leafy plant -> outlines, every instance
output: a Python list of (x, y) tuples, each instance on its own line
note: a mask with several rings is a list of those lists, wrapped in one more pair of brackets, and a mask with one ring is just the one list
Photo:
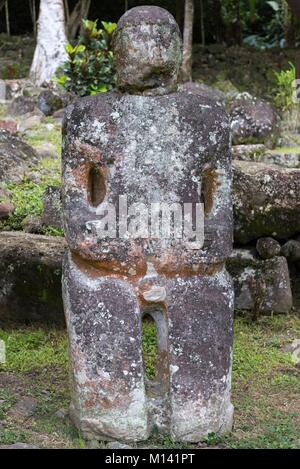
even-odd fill
[(290, 68), (286, 70), (279, 72), (274, 72), (277, 82), (277, 92), (275, 96), (275, 103), (277, 107), (285, 111), (291, 108), (294, 104), (293, 99), (294, 87), (294, 83), (296, 79), (296, 70), (294, 65), (290, 62)]
[(65, 48), (68, 55), (68, 60), (58, 72), (55, 81), (65, 89), (80, 96), (92, 95), (107, 91), (113, 88), (115, 83), (115, 78), (113, 54), (111, 49), (112, 39), (116, 24), (102, 21), (102, 29), (97, 29), (97, 21), (82, 20), (82, 30), (77, 45), (68, 44)]

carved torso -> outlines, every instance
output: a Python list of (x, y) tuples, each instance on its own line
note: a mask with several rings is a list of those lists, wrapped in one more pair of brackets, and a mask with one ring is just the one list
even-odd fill
[[(69, 109), (64, 124), (64, 140), (63, 163), (65, 230), (69, 245), (74, 252), (84, 259), (96, 262), (98, 267), (123, 271), (122, 262), (141, 273), (145, 271), (147, 262), (152, 261), (158, 272), (179, 271), (192, 268), (197, 274), (197, 265), (221, 263), (231, 249), (230, 158), (228, 152), (229, 126), (226, 114), (220, 106), (192, 91), (182, 91), (162, 96), (147, 96), (109, 93), (83, 99)], [(170, 206), (175, 203), (205, 203), (205, 230), (204, 245), (188, 249), (183, 239), (157, 239), (150, 234), (142, 239), (99, 239), (95, 228), (95, 222), (100, 219), (99, 210), (104, 202), (118, 207), (119, 196), (126, 195), (128, 207), (135, 203), (142, 203), (149, 207), (154, 203), (164, 203)]]

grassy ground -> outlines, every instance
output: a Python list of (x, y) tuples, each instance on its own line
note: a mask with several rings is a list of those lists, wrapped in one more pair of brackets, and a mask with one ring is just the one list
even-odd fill
[[(290, 354), (285, 351), (287, 345), (300, 335), (300, 318), (291, 316), (279, 316), (272, 318), (262, 318), (256, 323), (251, 323), (242, 318), (236, 319), (233, 376), (233, 401), (235, 408), (235, 422), (233, 432), (225, 438), (212, 433), (200, 446), (215, 446), (229, 448), (300, 448), (300, 367), (293, 365)], [(67, 409), (69, 401), (67, 345), (65, 330), (24, 328), (0, 331), (0, 338), (5, 341), (7, 350), (7, 365), (0, 367), (0, 444), (10, 444), (19, 441), (35, 444), (42, 447), (75, 448), (84, 448), (84, 441), (69, 421), (56, 414), (60, 408)], [(147, 373), (154, 375), (155, 350), (154, 329), (152, 322), (144, 325), (144, 350)], [(37, 401), (37, 405), (32, 416), (20, 421), (10, 415), (9, 411), (23, 396), (33, 396)], [(155, 447), (168, 447), (182, 448), (188, 446), (179, 443), (173, 444), (167, 437), (161, 437), (146, 444)]]
[[(42, 158), (37, 165), (30, 168), (27, 175), (18, 183), (8, 183), (3, 185), (8, 192), (10, 199), (16, 207), (15, 211), (8, 219), (0, 223), (0, 231), (23, 230), (22, 221), (29, 215), (33, 215), (38, 216), (42, 214), (43, 204), (43, 196), (45, 191), (48, 186), (59, 186), (61, 183), (61, 163), (60, 159), (61, 149), (61, 125), (54, 122), (53, 117), (47, 117), (45, 121), (21, 136), (28, 144), (35, 148), (46, 142), (51, 143), (57, 152), (57, 158)], [(43, 234), (56, 235), (61, 235), (63, 232), (52, 227), (44, 227)], [(6, 108), (2, 107), (3, 115)], [(20, 117), (15, 120), (20, 121)], [(0, 108), (0, 116), (1, 114), (1, 106)], [(2, 201), (0, 195), (0, 202)]]

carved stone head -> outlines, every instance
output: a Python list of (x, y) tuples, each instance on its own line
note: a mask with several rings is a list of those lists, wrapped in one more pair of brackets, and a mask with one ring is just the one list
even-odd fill
[(117, 84), (120, 91), (136, 94), (164, 94), (176, 90), (179, 71), (182, 59), (182, 42), (179, 28), (173, 16), (163, 8), (152, 6), (143, 6), (130, 9), (120, 20), (115, 33), (114, 48), (117, 76)]

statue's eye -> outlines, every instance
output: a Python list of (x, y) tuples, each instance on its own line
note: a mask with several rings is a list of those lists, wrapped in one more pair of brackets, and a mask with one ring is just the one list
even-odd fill
[(92, 165), (89, 170), (88, 175), (88, 194), (89, 202), (92, 206), (96, 207), (102, 203), (105, 197), (106, 193), (106, 189), (105, 178), (101, 169), (95, 165)]

